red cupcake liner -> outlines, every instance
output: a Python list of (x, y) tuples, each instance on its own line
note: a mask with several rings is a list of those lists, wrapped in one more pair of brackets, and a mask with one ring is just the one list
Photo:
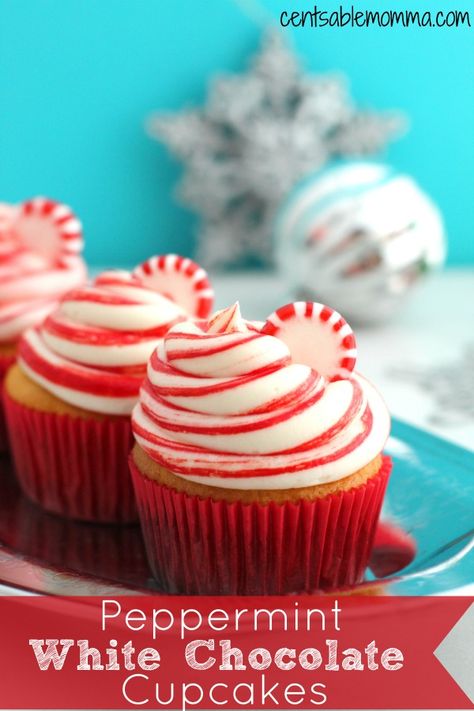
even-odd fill
[(362, 580), (367, 565), (384, 496), (392, 465), (390, 457), (383, 457), (383, 463), (378, 473), (361, 486), (311, 501), (262, 504), (242, 504), (204, 499), (175, 491), (144, 476), (130, 457), (130, 466), (149, 563), (160, 588), (169, 593), (213, 595), (219, 594), (238, 595), (283, 594), (302, 592), (326, 591), (354, 585)]
[(108, 523), (124, 523), (136, 520), (137, 516), (133, 490), (127, 463), (132, 441), (131, 425), (128, 417), (100, 421), (37, 411), (17, 403), (5, 391), (4, 403), (11, 448), (18, 480), (25, 494), (32, 500), (48, 511), (75, 519)]
[[(7, 451), (9, 447), (8, 436), (5, 418), (3, 402), (0, 396), (0, 453)], [(3, 385), (6, 374), (11, 365), (15, 362), (16, 356), (12, 355), (7, 356), (0, 356), (0, 392), (3, 392)]]

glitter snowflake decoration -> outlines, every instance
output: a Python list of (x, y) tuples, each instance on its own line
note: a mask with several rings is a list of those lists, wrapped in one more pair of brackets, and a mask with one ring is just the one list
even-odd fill
[(153, 116), (148, 124), (151, 134), (163, 142), (187, 166), (178, 192), (180, 200), (200, 214), (202, 221), (198, 242), (198, 260), (209, 268), (254, 263), (270, 265), (273, 257), (272, 228), (275, 212), (286, 193), (304, 176), (321, 168), (330, 160), (340, 157), (358, 157), (378, 153), (400, 130), (403, 124), (401, 116), (393, 113), (381, 114), (357, 109), (352, 102), (345, 80), (340, 76), (310, 76), (303, 72), (295, 55), (284, 42), (281, 33), (273, 31), (266, 35), (261, 51), (253, 60), (247, 74), (217, 76), (211, 84), (207, 105), (202, 108), (188, 109), (174, 114)]

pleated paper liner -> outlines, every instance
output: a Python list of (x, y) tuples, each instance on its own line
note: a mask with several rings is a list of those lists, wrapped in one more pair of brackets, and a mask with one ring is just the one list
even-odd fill
[[(3, 402), (0, 396), (0, 453), (7, 451), (9, 447), (8, 436), (6, 425)], [(8, 356), (0, 355), (0, 393), (3, 392), (3, 383), (7, 372), (10, 367), (15, 361), (15, 356), (11, 355)]]
[(162, 485), (144, 476), (130, 457), (130, 465), (141, 523), (150, 566), (160, 588), (171, 594), (235, 595), (282, 594), (301, 592), (327, 591), (350, 586), (362, 581), (369, 557), (382, 504), (392, 465), (390, 457), (384, 457), (380, 470), (362, 486), (311, 501), (289, 502), (285, 504), (230, 503), (191, 496)]
[(11, 448), (17, 478), (25, 494), (32, 500), (50, 512), (80, 520), (108, 523), (124, 523), (136, 520), (137, 514), (127, 461), (132, 442), (131, 425), (128, 417), (100, 421), (37, 411), (17, 403), (5, 391), (4, 403)]

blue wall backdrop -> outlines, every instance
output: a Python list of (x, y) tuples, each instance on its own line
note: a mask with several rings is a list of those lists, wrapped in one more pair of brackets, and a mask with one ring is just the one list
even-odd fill
[[(154, 252), (170, 250), (193, 253), (195, 218), (176, 204), (171, 194), (181, 168), (168, 156), (166, 150), (144, 135), (144, 118), (155, 109), (174, 109), (204, 100), (208, 78), (215, 71), (237, 71), (245, 69), (249, 54), (257, 48), (261, 29), (246, 9), (254, 5), (248, 0), (157, 0), (0, 0), (0, 200), (13, 201), (39, 193), (54, 196), (70, 203), (84, 220), (89, 261), (98, 265), (134, 263)], [(294, 29), (290, 34), (307, 67), (316, 71), (341, 70), (349, 74), (354, 95), (359, 103), (380, 108), (402, 108), (411, 116), (411, 133), (389, 149), (388, 158), (393, 164), (413, 174), (441, 205), (446, 217), (450, 243), (449, 261), (453, 264), (474, 262), (474, 138), (474, 27), (453, 29)], [(264, 9), (276, 19), (283, 9), (312, 7), (313, 3), (289, 0), (260, 0)], [(407, 0), (410, 9), (427, 8), (426, 0)], [(452, 0), (437, 0), (435, 9), (452, 10)], [(374, 0), (357, 4), (361, 9), (382, 7)], [(325, 0), (329, 10), (340, 5), (333, 0)], [(400, 0), (393, 1), (390, 6), (400, 10)]]

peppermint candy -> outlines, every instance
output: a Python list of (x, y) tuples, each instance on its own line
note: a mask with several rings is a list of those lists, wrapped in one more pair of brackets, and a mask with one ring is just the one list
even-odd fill
[(281, 307), (269, 316), (262, 329), (264, 334), (278, 337), (289, 347), (293, 362), (308, 365), (329, 381), (337, 380), (343, 376), (345, 371), (352, 371), (355, 365), (357, 352), (355, 338), (351, 328), (340, 314), (329, 307), (315, 302), (294, 302)]
[(211, 286), (206, 271), (192, 260), (173, 254), (152, 257), (133, 270), (133, 275), (139, 278), (144, 285), (159, 292), (185, 309), (191, 316), (204, 319), (211, 313), (214, 300), (214, 292)]
[(39, 254), (52, 262), (60, 262), (81, 252), (83, 245), (81, 223), (69, 207), (48, 198), (38, 197), (22, 203), (19, 206), (14, 225), (15, 234), (22, 244), (32, 252)]
[(0, 239), (7, 235), (11, 232), (16, 216), (17, 212), (17, 208), (15, 206), (5, 203), (0, 203)]

